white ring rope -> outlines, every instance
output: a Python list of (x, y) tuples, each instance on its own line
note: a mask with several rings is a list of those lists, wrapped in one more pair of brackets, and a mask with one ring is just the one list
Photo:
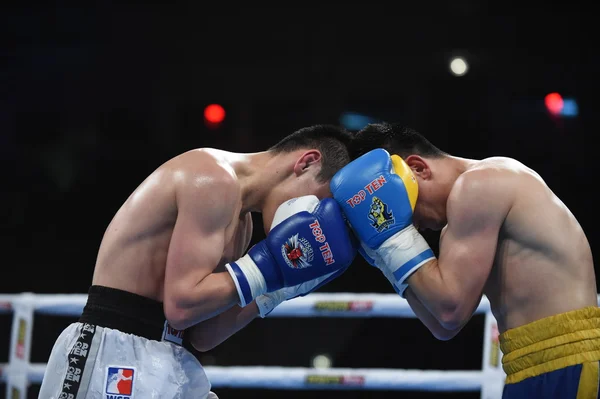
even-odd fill
[[(481, 390), (483, 384), (488, 377), (481, 371), (448, 371), (393, 369), (359, 369), (337, 368), (325, 369), (253, 366), (243, 367), (230, 367), (206, 366), (205, 371), (213, 387), (224, 388), (258, 388), (281, 389), (355, 389), (378, 390), (419, 390), (448, 392), (449, 391), (476, 391)], [(28, 373), (28, 380), (32, 383), (40, 384), (47, 364), (31, 364)], [(2, 369), (6, 365), (0, 365), (0, 376)]]
[[(489, 301), (484, 296), (475, 313), (485, 314), (484, 340), (482, 369), (475, 371), (449, 371), (394, 369), (324, 369), (256, 366), (248, 367), (228, 367), (206, 366), (206, 373), (214, 387), (289, 389), (341, 389), (451, 391), (481, 391), (481, 399), (496, 399), (501, 397), (505, 375), (501, 367), (496, 322), (490, 311)], [(13, 295), (0, 295), (0, 313), (13, 312), (10, 355), (9, 364), (0, 365), (0, 379), (6, 382), (7, 398), (16, 392), (26, 398), (28, 384), (41, 382), (47, 364), (33, 364), (29, 362), (34, 313), (76, 317), (80, 315), (87, 300), (86, 294), (41, 294), (24, 293)], [(284, 302), (271, 313), (269, 317), (416, 317), (406, 300), (395, 294), (314, 293), (307, 296)]]
[[(268, 317), (373, 317), (414, 318), (415, 316), (407, 301), (395, 294), (368, 294), (346, 293), (313, 293), (306, 296), (287, 301), (276, 307)], [(81, 314), (87, 299), (87, 294), (33, 294), (35, 299), (33, 305), (35, 312), (42, 314), (77, 317)], [(19, 295), (0, 295), (0, 313), (10, 311), (10, 303)], [(489, 311), (489, 301), (484, 297), (475, 313), (482, 314)]]

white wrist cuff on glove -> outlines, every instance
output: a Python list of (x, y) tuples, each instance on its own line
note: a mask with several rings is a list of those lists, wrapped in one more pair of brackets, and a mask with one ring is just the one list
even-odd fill
[[(268, 291), (265, 279), (259, 268), (249, 255), (247, 254), (235, 262), (243, 274), (250, 288), (251, 296), (254, 299)], [(229, 263), (225, 265), (234, 282), (240, 299), (239, 306), (244, 307), (250, 302), (245, 301), (245, 296), (240, 286), (240, 283), (236, 274), (233, 270)]]
[(283, 293), (278, 290), (274, 292), (261, 295), (257, 297), (255, 301), (258, 308), (260, 317), (263, 318), (267, 316), (271, 311), (285, 300)]
[(339, 271), (334, 271), (324, 276), (318, 277), (312, 280), (290, 287), (285, 287), (275, 291), (256, 297), (256, 303), (258, 307), (260, 316), (264, 318), (267, 315), (276, 307), (283, 302), (297, 297), (306, 295), (314, 290), (321, 285), (325, 283), (335, 275), (339, 273)]
[(377, 265), (402, 297), (407, 285), (405, 282), (413, 273), (430, 260), (435, 259), (435, 255), (424, 238), (412, 224), (385, 241), (375, 252), (378, 259)]

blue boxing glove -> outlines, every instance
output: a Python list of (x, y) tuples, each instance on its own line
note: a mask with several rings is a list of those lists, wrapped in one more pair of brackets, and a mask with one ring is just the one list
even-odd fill
[[(259, 315), (263, 318), (267, 316), (273, 309), (283, 302), (300, 296), (304, 296), (318, 289), (332, 280), (338, 277), (346, 271), (349, 265), (323, 276), (321, 276), (295, 286), (285, 287), (275, 291), (266, 293), (255, 298), (255, 300), (259, 311)], [(272, 222), (270, 230), (282, 222), (296, 213), (308, 208), (312, 208), (318, 201), (317, 197), (312, 195), (296, 198), (285, 202), (277, 209)]]
[(408, 165), (397, 155), (390, 156), (385, 149), (375, 149), (358, 158), (340, 170), (332, 179), (330, 185), (334, 198), (342, 208), (355, 233), (361, 241), (362, 251), (369, 262), (379, 268), (392, 284), (402, 297), (407, 286), (406, 281), (418, 268), (436, 256), (425, 240), (412, 224), (412, 217), (418, 194), (418, 184)]
[(296, 212), (278, 224), (271, 230), (266, 238), (252, 247), (247, 254), (235, 262), (225, 265), (236, 286), (240, 300), (240, 306), (245, 306), (259, 296), (282, 288), (295, 286), (333, 273), (348, 267), (357, 254), (342, 212), (335, 200), (328, 198), (321, 201), (311, 195), (311, 200), (305, 200)]

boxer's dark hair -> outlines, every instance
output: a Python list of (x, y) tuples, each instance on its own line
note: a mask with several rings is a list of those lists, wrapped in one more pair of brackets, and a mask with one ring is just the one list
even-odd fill
[(377, 123), (368, 125), (354, 135), (350, 151), (352, 160), (376, 148), (382, 148), (386, 150), (391, 154), (396, 154), (404, 158), (410, 155), (417, 155), (437, 158), (449, 155), (441, 150), (414, 129), (399, 124), (381, 123)]
[(296, 131), (284, 138), (276, 144), (269, 148), (269, 151), (276, 152), (289, 152), (304, 148), (309, 149), (318, 149), (322, 156), (321, 165), (321, 169), (316, 178), (321, 182), (325, 182), (331, 179), (336, 172), (350, 162), (350, 156), (349, 147), (352, 140), (352, 134), (348, 131), (341, 127), (333, 125), (316, 125), (308, 127), (302, 128)]

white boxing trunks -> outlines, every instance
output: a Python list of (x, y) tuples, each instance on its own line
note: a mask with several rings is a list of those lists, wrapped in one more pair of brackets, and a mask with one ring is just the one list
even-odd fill
[[(207, 398), (210, 390), (210, 384), (201, 365), (194, 355), (183, 346), (182, 332), (170, 329), (164, 319), (162, 304), (133, 294), (104, 287), (92, 286), (86, 307), (79, 321), (68, 326), (57, 339), (48, 361), (39, 395), (39, 399), (162, 399)], [(163, 328), (159, 329), (159, 314), (162, 315)]]

